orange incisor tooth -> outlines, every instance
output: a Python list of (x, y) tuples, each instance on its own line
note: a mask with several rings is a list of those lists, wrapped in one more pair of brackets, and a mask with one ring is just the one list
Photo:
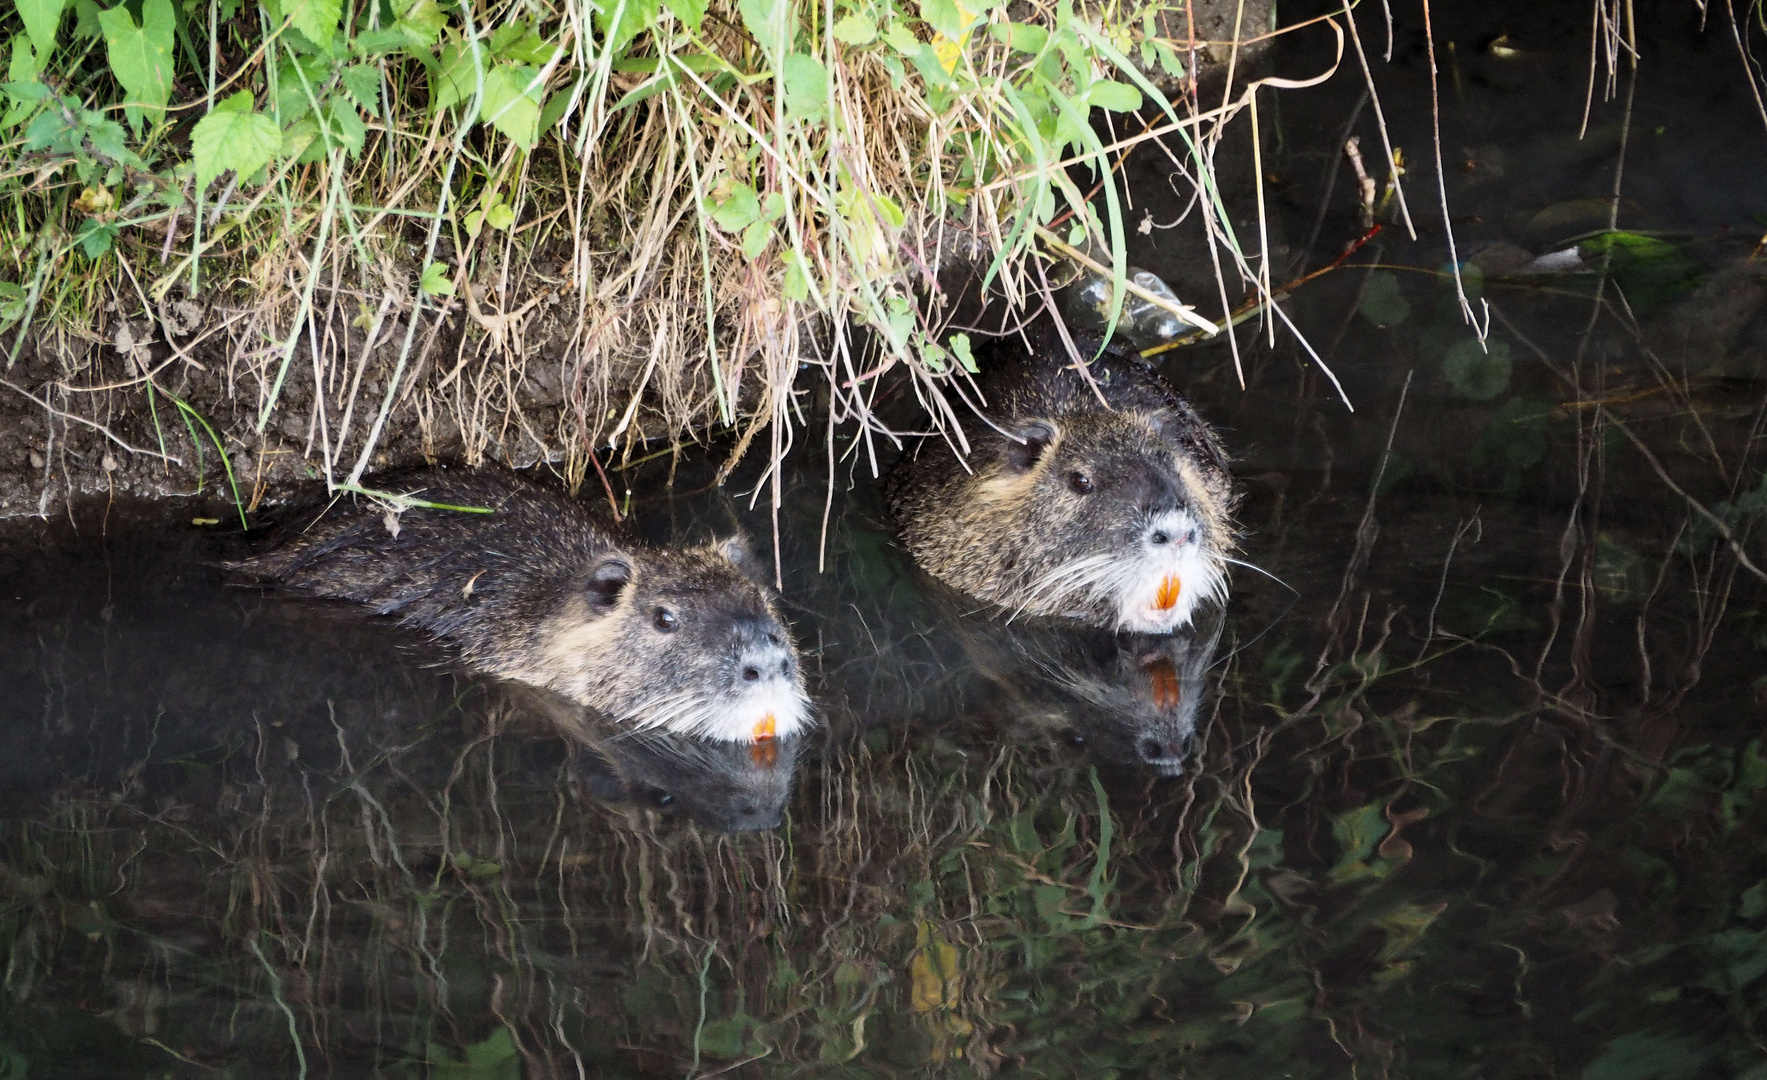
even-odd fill
[(1165, 611), (1172, 609), (1177, 603), (1180, 595), (1181, 587), (1179, 578), (1174, 575), (1167, 575), (1162, 579), (1156, 595), (1155, 606), (1158, 610)]
[(1169, 658), (1162, 656), (1142, 666), (1149, 676), (1151, 696), (1155, 707), (1162, 712), (1176, 711), (1182, 701), (1182, 686), (1175, 667)]
[(753, 742), (750, 749), (751, 758), (758, 766), (771, 767), (777, 762), (778, 748), (775, 742), (776, 734), (776, 717), (770, 713), (755, 724), (752, 730)]

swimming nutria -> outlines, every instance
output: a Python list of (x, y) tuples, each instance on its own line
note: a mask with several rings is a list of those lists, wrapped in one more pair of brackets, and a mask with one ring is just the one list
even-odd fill
[[(1069, 616), (1106, 629), (1161, 634), (1189, 624), (1201, 603), (1225, 598), (1225, 557), (1232, 544), (1232, 491), (1226, 456), (1218, 437), (1169, 383), (1137, 356), (1108, 351), (1089, 364), (1094, 387), (1068, 362), (1066, 352), (1051, 332), (1028, 355), (1004, 342), (981, 383), (988, 423), (966, 418), (963, 429), (971, 448), (966, 469), (943, 438), (929, 437), (892, 474), (888, 496), (906, 546), (927, 571), (967, 594), (995, 603), (1011, 615)], [(1090, 359), (1097, 345), (1081, 340), (1081, 355)]]
[(432, 469), (381, 478), (378, 486), (449, 506), (487, 508), (489, 513), (415, 507), (392, 519), (364, 499), (339, 501), (313, 518), (301, 517), (274, 548), (232, 568), (309, 595), (355, 601), (457, 645), (469, 665), (491, 674), (548, 689), (632, 725), (728, 741), (753, 741), (788, 735), (807, 724), (809, 713), (794, 645), (767, 592), (745, 569), (753, 560), (740, 537), (699, 548), (644, 547), (625, 542), (597, 523), (584, 504), (505, 472)]

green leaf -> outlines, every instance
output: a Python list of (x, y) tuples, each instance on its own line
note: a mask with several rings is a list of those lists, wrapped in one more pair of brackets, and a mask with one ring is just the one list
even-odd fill
[(773, 228), (769, 222), (756, 220), (745, 229), (742, 236), (742, 252), (745, 258), (751, 262), (760, 257), (773, 237)]
[(1508, 343), (1496, 340), (1487, 340), (1482, 347), (1478, 340), (1468, 339), (1459, 342), (1449, 349), (1443, 361), (1443, 373), (1450, 386), (1459, 394), (1473, 401), (1488, 401), (1502, 393), (1509, 385), (1512, 370)]
[(485, 213), (484, 222), (492, 228), (501, 231), (506, 231), (513, 225), (515, 218), (514, 210), (509, 204), (499, 201), (488, 208)]
[(430, 97), (432, 110), (444, 109), (464, 101), (471, 101), (478, 89), (478, 73), (489, 61), (488, 52), (481, 47), (477, 52), (478, 68), (474, 67), (474, 50), (471, 43), (455, 41), (442, 48), (437, 69), (431, 76)]
[(448, 23), (448, 16), (441, 8), (439, 0), (416, 0), (403, 10), (398, 12), (398, 22), (411, 28), (416, 32), (427, 35), (426, 42), (433, 43)]
[(67, 0), (15, 0), (15, 5), (37, 54), (42, 57), (45, 64), (55, 45), (56, 32)]
[(520, 40), (527, 30), (526, 24), (523, 20), (515, 19), (496, 28), (490, 37), (488, 47), (493, 56), (501, 58), (505, 50)]
[(1600, 262), (1595, 256), (1606, 254), (1610, 273), (1631, 305), (1645, 307), (1678, 296), (1696, 287), (1699, 281), (1698, 265), (1678, 247), (1655, 237), (1615, 230), (1582, 241), (1579, 246), (1590, 263)]
[(341, 0), (280, 0), (281, 15), (285, 19), (292, 18), (292, 26), (310, 41), (322, 48), (328, 48), (337, 29), (342, 9)]
[(868, 44), (877, 38), (877, 29), (875, 21), (867, 14), (853, 12), (836, 21), (831, 28), (834, 38), (846, 44), (857, 46)]
[(29, 42), (25, 35), (19, 34), (12, 38), (7, 85), (3, 88), (10, 105), (0, 120), (0, 130), (9, 130), (25, 119), (37, 103), (47, 96), (47, 88), (37, 80), (37, 65)]
[(452, 296), (455, 292), (455, 287), (445, 264), (431, 262), (423, 271), (419, 284), (422, 291), (431, 297)]
[[(602, 7), (594, 20), (605, 36), (605, 49), (616, 56), (623, 53), (627, 45), (639, 34), (655, 23), (661, 7), (661, 0), (623, 0), (598, 0)], [(617, 27), (613, 22), (616, 12), (620, 17)]]
[(787, 112), (795, 117), (814, 120), (826, 114), (828, 79), (828, 71), (821, 61), (805, 53), (794, 52), (785, 57), (780, 69), (784, 91)]
[(707, 0), (666, 0), (667, 7), (691, 33), (697, 33), (702, 25), (707, 9)]
[(358, 106), (371, 115), (379, 117), (380, 73), (377, 67), (367, 64), (358, 64), (345, 68), (340, 74), (341, 85)]
[(979, 369), (973, 357), (971, 341), (966, 333), (957, 333), (950, 338), (950, 349), (964, 370), (972, 374), (979, 374)]
[(99, 21), (106, 42), (109, 68), (129, 97), (128, 117), (139, 133), (142, 120), (151, 115), (157, 119), (170, 97), (173, 74), (172, 52), (176, 19), (171, 0), (142, 0), (142, 23), (138, 25), (124, 5), (100, 12)]
[(1358, 311), (1363, 317), (1378, 326), (1396, 326), (1404, 322), (1410, 315), (1410, 305), (1403, 293), (1397, 276), (1390, 271), (1380, 270), (1372, 273), (1368, 279)]
[(25, 129), (25, 149), (30, 150), (47, 150), (53, 154), (72, 154), (77, 131), (62, 115), (59, 110), (43, 110)]
[(277, 157), (302, 159), (317, 139), (318, 127), (312, 117), (304, 117), (285, 128), (281, 135), (281, 145), (277, 153)]
[(28, 305), (28, 293), (16, 283), (0, 282), (0, 326), (5, 326), (22, 320)]
[(711, 215), (714, 222), (725, 232), (739, 232), (760, 217), (761, 207), (753, 189), (746, 185), (737, 185), (729, 196), (718, 205)]
[(88, 219), (84, 224), (79, 234), (79, 241), (83, 252), (89, 259), (97, 259), (112, 249), (116, 237), (119, 233), (119, 227), (115, 224), (103, 224), (93, 219)]
[(358, 33), (351, 41), (351, 51), (360, 56), (377, 56), (405, 49), (419, 48), (433, 42), (433, 37), (427, 39), (401, 20), (390, 27)]
[(254, 104), (254, 99), (251, 91), (241, 90), (223, 99), (215, 104), (213, 111), (240, 114), (251, 114)]
[(95, 0), (75, 0), (76, 23), (73, 35), (75, 40), (87, 40), (96, 39), (103, 36), (99, 19), (101, 11)]
[(531, 30), (518, 40), (495, 51), (495, 55), (501, 59), (541, 66), (551, 61), (558, 49), (558, 44), (543, 38), (536, 30)]
[(902, 55), (913, 55), (921, 49), (923, 44), (904, 24), (892, 22), (885, 30), (883, 35), (885, 42)]
[(782, 293), (785, 299), (798, 302), (806, 301), (809, 295), (808, 280), (801, 261), (794, 252), (789, 252), (782, 287)]
[(990, 35), (1013, 50), (1030, 54), (1041, 53), (1049, 40), (1049, 32), (1045, 28), (1031, 24), (1021, 23), (996, 23), (989, 26)]
[(528, 89), (538, 73), (526, 65), (496, 64), (485, 76), (481, 118), (525, 150), (532, 149), (538, 140), (540, 107), (539, 96), (540, 88)]
[(1140, 109), (1142, 102), (1141, 92), (1136, 88), (1127, 84), (1104, 78), (1092, 84), (1087, 95), (1090, 105), (1115, 112), (1132, 112)]
[(249, 92), (242, 92), (222, 103), (196, 124), (191, 134), (191, 153), (198, 191), (205, 190), (211, 182), (223, 172), (231, 169), (241, 178), (248, 177), (267, 164), (282, 146), (282, 134), (269, 116), (227, 107), (243, 97), (246, 110), (250, 109), (251, 97)]
[(973, 21), (973, 17), (954, 0), (921, 0), (919, 5), (922, 19), (938, 33), (954, 41), (961, 38)]
[(570, 103), (570, 96), (568, 92), (561, 91), (550, 96), (541, 112), (538, 125), (538, 134), (542, 137), (550, 131), (562, 118)]
[(345, 148), (351, 158), (360, 154), (365, 144), (366, 128), (354, 105), (346, 99), (336, 98), (330, 102), (328, 131), (331, 137)]
[(103, 114), (93, 110), (81, 110), (79, 123), (86, 141), (93, 151), (114, 161), (144, 167), (140, 159), (127, 149), (124, 129), (121, 124), (106, 118)]
[(790, 45), (792, 34), (792, 6), (789, 0), (737, 0), (738, 9), (745, 26), (769, 57), (776, 56)]
[(1161, 69), (1171, 78), (1179, 79), (1184, 77), (1185, 69), (1183, 64), (1174, 50), (1163, 41), (1152, 38), (1149, 42), (1159, 60)]
[(287, 60), (278, 69), (277, 104), (275, 111), (284, 125), (290, 124), (307, 115), (313, 107), (312, 94), (318, 94), (331, 73), (332, 67), (323, 57), (306, 56)]

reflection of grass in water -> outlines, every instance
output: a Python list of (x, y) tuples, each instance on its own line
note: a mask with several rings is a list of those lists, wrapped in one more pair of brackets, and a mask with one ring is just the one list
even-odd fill
[[(291, 762), (274, 735), (220, 762), (191, 766), (189, 786), (117, 802), (75, 794), (4, 829), (5, 1041), (28, 1059), (107, 1056), (124, 1072), (166, 1067), (168, 1052), (205, 1065), (294, 1063), (288, 1015), (313, 1069), (362, 1063), (408, 1075), (684, 1074), (696, 1055), (706, 1073), (754, 1057), (748, 1072), (947, 1070), (1028, 1075), (1169, 1075), (1204, 1062), (1218, 1075), (1433, 1074), (1476, 1055), (1511, 1076), (1613, 1067), (1696, 1039), (1712, 1063), (1740, 1063), (1764, 1004), (1763, 860), (1753, 843), (1767, 767), (1757, 744), (1689, 746), (1659, 767), (1565, 719), (1468, 710), (1431, 686), (1438, 667), (1476, 662), (1465, 648), (1412, 665), (1372, 629), (1316, 665), (1293, 643), (1234, 663), (1195, 775), (1112, 794), (1093, 771), (1049, 747), (975, 744), (926, 732), (875, 732), (848, 745), (805, 783), (784, 832), (726, 838), (648, 813), (584, 807), (520, 729), (497, 716), (465, 738), (347, 735), (348, 760), (328, 779), (312, 746)], [(1315, 701), (1278, 719), (1259, 700), (1295, 700), (1298, 686)]]

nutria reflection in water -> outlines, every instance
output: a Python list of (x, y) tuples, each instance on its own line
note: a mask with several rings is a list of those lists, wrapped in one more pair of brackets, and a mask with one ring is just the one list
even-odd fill
[(758, 743), (715, 742), (679, 735), (662, 729), (636, 730), (592, 723), (576, 734), (581, 751), (575, 763), (575, 773), (594, 796), (611, 804), (647, 807), (686, 817), (707, 828), (730, 832), (768, 830), (780, 826), (791, 791), (803, 741), (802, 736), (788, 736)]
[(905, 546), (929, 573), (963, 592), (996, 605), (1009, 616), (1063, 616), (1104, 629), (1161, 634), (1185, 626), (1224, 596), (1235, 498), (1221, 441), (1185, 399), (1137, 354), (1099, 350), (1096, 342), (1078, 342), (1087, 374), (1077, 371), (1064, 344), (1046, 330), (1028, 350), (1005, 338), (991, 351), (980, 387), (986, 421), (967, 415), (961, 427), (971, 451), (962, 462), (944, 438), (930, 435), (891, 473), (888, 496)]
[(1142, 768), (1163, 776), (1181, 776), (1191, 755), (1199, 714), (1213, 696), (1214, 682), (1209, 676), (1224, 623), (1219, 607), (1206, 608), (1194, 625), (1168, 635), (1114, 634), (1047, 623), (996, 626), (974, 623), (962, 640), (977, 673), (995, 687), (1005, 722), (1082, 749), (1104, 764)]
[(597, 520), (585, 503), (500, 470), (436, 469), (387, 476), (373, 482), (387, 491), (417, 495), (424, 501), (393, 517), (366, 500), (345, 499), (289, 522), (265, 552), (230, 566), (262, 582), (312, 596), (352, 601), (379, 615), (392, 615), (457, 647), (469, 667), (552, 692), (639, 729), (657, 728), (715, 740), (747, 743), (792, 735), (811, 719), (796, 650), (746, 541), (736, 536), (701, 548), (653, 547), (633, 543)]

